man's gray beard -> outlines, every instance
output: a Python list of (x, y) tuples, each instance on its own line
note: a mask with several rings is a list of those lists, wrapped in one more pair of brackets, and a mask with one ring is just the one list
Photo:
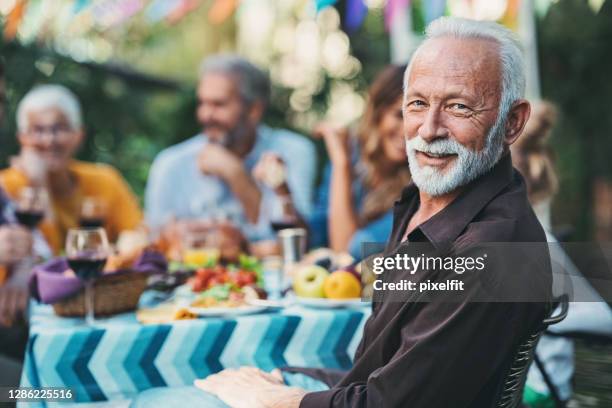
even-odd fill
[(223, 146), (229, 149), (236, 148), (246, 141), (249, 133), (249, 129), (247, 125), (246, 126), (247, 121), (246, 114), (243, 114), (237, 123), (233, 128), (229, 130), (220, 138), (219, 143)]
[[(406, 146), (407, 155), (412, 179), (418, 188), (431, 196), (438, 196), (450, 193), (456, 189), (467, 184), (490, 170), (499, 160), (503, 152), (503, 140), (506, 122), (505, 115), (501, 115), (487, 135), (484, 148), (480, 151), (474, 151), (465, 147), (451, 137), (436, 139), (429, 144), (418, 135), (407, 141)], [(420, 166), (416, 157), (416, 151), (438, 154), (456, 154), (457, 156), (451, 167), (441, 171), (431, 166)]]

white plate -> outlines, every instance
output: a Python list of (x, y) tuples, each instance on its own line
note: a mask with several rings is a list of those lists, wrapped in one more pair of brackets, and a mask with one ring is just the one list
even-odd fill
[(361, 298), (343, 299), (314, 298), (300, 297), (296, 296), (294, 299), (296, 304), (307, 307), (322, 309), (349, 308), (356, 308), (369, 306), (371, 302), (362, 300)]
[(259, 313), (268, 309), (270, 307), (255, 305), (244, 305), (246, 306), (234, 307), (209, 307), (211, 308), (195, 307), (191, 306), (186, 308), (191, 312), (199, 316), (207, 317), (220, 316), (238, 316)]

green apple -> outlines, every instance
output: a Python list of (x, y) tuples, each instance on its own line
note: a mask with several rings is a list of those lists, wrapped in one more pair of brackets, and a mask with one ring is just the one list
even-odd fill
[(329, 272), (323, 267), (315, 265), (310, 265), (299, 268), (296, 272), (293, 281), (293, 288), (296, 295), (300, 297), (319, 298), (324, 298), (324, 293), (323, 289), (325, 280), (329, 276)]

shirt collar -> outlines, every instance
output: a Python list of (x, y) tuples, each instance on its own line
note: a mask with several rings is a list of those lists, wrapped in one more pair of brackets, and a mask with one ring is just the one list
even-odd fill
[[(484, 207), (506, 187), (511, 183), (513, 176), (513, 169), (510, 153), (506, 153), (490, 171), (468, 184), (458, 197), (442, 210), (423, 223), (410, 233), (408, 239), (410, 241), (422, 234), (427, 240), (437, 246), (453, 242)], [(395, 204), (394, 213), (396, 224), (396, 230), (393, 236), (396, 245), (404, 235), (407, 224), (418, 208), (419, 199), (418, 188), (411, 182), (402, 192), (401, 199)]]

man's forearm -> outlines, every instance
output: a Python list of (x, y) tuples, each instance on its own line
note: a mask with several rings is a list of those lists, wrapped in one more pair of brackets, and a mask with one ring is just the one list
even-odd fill
[(260, 207), (262, 195), (255, 182), (245, 169), (242, 166), (239, 168), (231, 173), (233, 173), (227, 180), (231, 190), (241, 203), (244, 209), (248, 221), (254, 224), (258, 221), (259, 217)]
[(330, 205), (328, 217), (330, 240), (331, 247), (336, 251), (346, 251), (351, 238), (357, 229), (357, 217), (352, 202), (351, 173), (350, 164), (345, 166), (335, 166), (332, 169), (332, 176), (330, 188)]

